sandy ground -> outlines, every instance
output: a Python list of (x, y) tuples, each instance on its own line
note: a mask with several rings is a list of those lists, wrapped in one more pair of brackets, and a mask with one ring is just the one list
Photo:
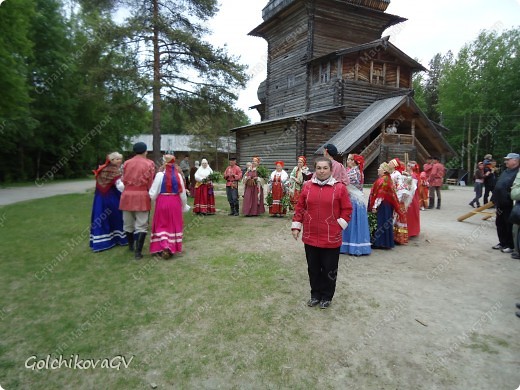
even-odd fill
[[(498, 243), (494, 219), (483, 221), (481, 216), (474, 216), (463, 222), (458, 222), (457, 217), (473, 209), (467, 204), (473, 196), (472, 188), (450, 186), (450, 190), (442, 191), (443, 203), (441, 210), (421, 211), (422, 224), (420, 237), (412, 238), (408, 246), (399, 246), (392, 250), (375, 250), (370, 256), (356, 257), (341, 255), (336, 295), (330, 308), (332, 316), (326, 324), (322, 323), (318, 309), (315, 321), (304, 326), (314, 328), (321, 341), (315, 347), (327, 345), (328, 357), (331, 362), (331, 372), (324, 380), (324, 386), (363, 389), (516, 389), (520, 386), (520, 319), (515, 316), (515, 303), (520, 301), (520, 261), (490, 247)], [(284, 240), (288, 248), (286, 259), (302, 268), (301, 259), (304, 255), (301, 241)], [(305, 295), (308, 285), (303, 285), (301, 290)]]
[[(515, 316), (515, 303), (520, 301), (520, 261), (491, 247), (498, 243), (494, 217), (486, 221), (479, 214), (459, 223), (456, 218), (473, 210), (467, 203), (475, 196), (471, 187), (450, 186), (449, 190), (442, 191), (443, 202), (440, 210), (421, 211), (421, 235), (411, 239), (409, 244), (389, 250), (374, 250), (370, 256), (357, 257), (341, 255), (336, 294), (331, 307), (326, 312), (303, 305), (309, 294), (303, 244), (291, 238), (289, 219), (271, 218), (270, 236), (263, 237), (266, 231), (258, 231), (259, 251), (265, 250), (265, 243), (269, 241), (271, 249), (282, 247), (281, 264), (291, 270), (293, 276), (287, 286), (291, 299), (300, 300), (302, 305), (283, 314), (282, 322), (310, 330), (314, 336), (308, 349), (313, 355), (320, 351), (331, 367), (318, 381), (324, 388), (347, 389), (518, 389), (520, 384), (520, 319)], [(287, 376), (295, 376), (297, 368), (287, 362)]]

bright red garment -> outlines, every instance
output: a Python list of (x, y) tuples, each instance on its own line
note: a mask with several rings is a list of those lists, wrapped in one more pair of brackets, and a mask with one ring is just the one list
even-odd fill
[(224, 178), (226, 181), (226, 187), (230, 187), (237, 188), (238, 184), (236, 182), (242, 179), (242, 172), (239, 166), (235, 165), (233, 166), (229, 165), (226, 169), (224, 173)]
[(412, 201), (407, 210), (408, 237), (412, 237), (420, 235), (420, 206), (419, 183), (419, 176), (414, 173), (412, 175), (415, 180), (417, 180), (417, 184), (418, 186), (413, 195)]
[(195, 213), (208, 214), (215, 214), (216, 210), (215, 207), (214, 188), (212, 183), (208, 183), (202, 184), (199, 182), (197, 182), (195, 190), (195, 196), (193, 212)]
[(445, 169), (442, 163), (434, 163), (431, 169), (429, 178), (429, 182), (430, 186), (438, 187), (442, 186), (445, 173)]
[(122, 180), (125, 187), (121, 197), (120, 206), (120, 210), (129, 211), (150, 211), (151, 207), (151, 200), (148, 192), (152, 185), (155, 174), (155, 167), (154, 162), (140, 155), (138, 155), (124, 162), (123, 169), (123, 175)]
[(337, 220), (341, 218), (348, 223), (351, 219), (352, 207), (346, 186), (331, 177), (329, 183), (322, 186), (318, 184), (315, 178), (304, 184), (293, 218), (292, 229), (301, 230), (303, 225), (302, 241), (306, 244), (316, 247), (323, 248), (337, 248), (341, 246), (342, 242), (342, 228)]
[(395, 189), (394, 185), (389, 173), (385, 172), (384, 174), (375, 181), (373, 185), (369, 196), (368, 209), (369, 212), (377, 208), (382, 201), (389, 203), (396, 212), (400, 213), (400, 206)]
[(282, 180), (282, 176), (276, 174), (273, 178), (271, 183), (272, 187), (271, 193), (272, 197), (272, 203), (269, 207), (269, 214), (274, 215), (281, 214), (285, 215), (287, 210), (283, 207), (282, 203), (282, 199), (284, 196), (284, 184)]

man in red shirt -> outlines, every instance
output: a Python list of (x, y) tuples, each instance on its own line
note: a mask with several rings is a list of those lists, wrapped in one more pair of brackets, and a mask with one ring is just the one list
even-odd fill
[(124, 190), (121, 196), (119, 209), (123, 211), (123, 220), (124, 230), (128, 239), (130, 251), (135, 249), (135, 259), (141, 259), (144, 242), (147, 234), (149, 213), (151, 209), (151, 200), (148, 192), (152, 185), (155, 174), (155, 167), (154, 162), (146, 158), (147, 152), (147, 145), (141, 141), (133, 145), (133, 150), (136, 154), (135, 156), (124, 163), (122, 181), (124, 185)]
[(238, 187), (238, 183), (242, 176), (242, 170), (236, 164), (236, 158), (232, 156), (229, 160), (229, 165), (226, 169), (224, 173), (224, 178), (226, 181), (226, 192), (228, 201), (230, 205), (230, 213), (227, 215), (234, 216), (239, 216), (239, 208)]
[(437, 196), (437, 209), (441, 209), (441, 189), (446, 170), (443, 164), (439, 162), (439, 157), (432, 157), (433, 164), (430, 171), (429, 180), (430, 187), (429, 192), (429, 209), (433, 209), (434, 207), (435, 193)]

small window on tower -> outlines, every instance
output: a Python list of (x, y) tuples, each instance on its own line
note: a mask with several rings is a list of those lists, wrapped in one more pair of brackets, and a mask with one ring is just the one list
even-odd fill
[(288, 75), (287, 82), (287, 83), (288, 88), (292, 88), (291, 87), (295, 86), (295, 75)]
[(330, 81), (330, 62), (326, 62), (328, 63), (322, 63), (320, 67), (320, 82), (322, 83), (326, 83)]

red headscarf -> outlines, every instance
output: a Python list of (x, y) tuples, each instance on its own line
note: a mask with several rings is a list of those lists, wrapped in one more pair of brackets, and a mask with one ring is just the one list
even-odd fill
[(376, 199), (380, 198), (390, 203), (396, 213), (397, 213), (401, 216), (402, 213), (393, 182), (389, 174), (386, 172), (375, 181), (371, 189), (370, 196), (369, 194), (368, 208), (371, 212), (375, 204)]
[(353, 157), (353, 159), (359, 167), (359, 168), (362, 173), (364, 169), (364, 165), (365, 161), (363, 156), (356, 154), (354, 154)]
[(306, 166), (307, 165), (307, 161), (305, 156), (300, 156), (296, 159), (298, 160), (302, 159), (303, 161), (303, 166)]
[(283, 169), (284, 165), (284, 162), (280, 160), (278, 161), (276, 161), (275, 164), (276, 165), (280, 164), (282, 167)]

